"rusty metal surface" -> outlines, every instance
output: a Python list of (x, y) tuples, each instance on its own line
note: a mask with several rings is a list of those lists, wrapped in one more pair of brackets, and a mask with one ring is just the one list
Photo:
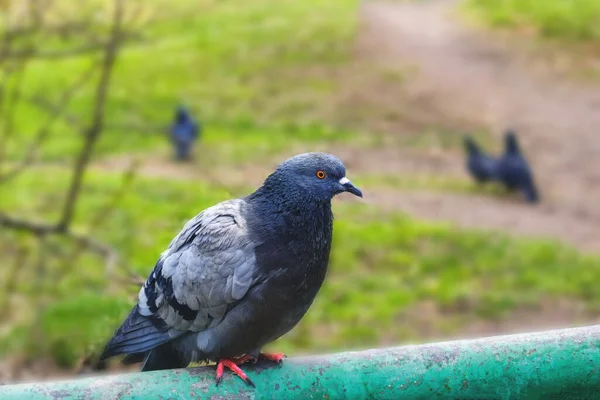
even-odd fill
[(217, 388), (214, 383), (214, 368), (206, 367), (111, 376), (93, 377), (69, 381), (25, 384), (0, 387), (0, 399), (227, 399), (369, 399), (422, 399), (441, 398), (464, 399), (600, 399), (600, 326), (589, 327), (460, 341), (288, 359), (281, 368), (268, 363), (244, 366), (257, 388), (248, 387), (238, 378), (227, 375)]

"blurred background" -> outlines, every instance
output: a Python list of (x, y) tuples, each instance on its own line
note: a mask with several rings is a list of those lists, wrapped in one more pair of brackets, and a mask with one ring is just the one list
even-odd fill
[[(90, 363), (131, 308), (140, 286), (159, 256), (188, 219), (215, 202), (251, 193), (283, 159), (304, 151), (330, 151), (345, 161), (350, 179), (366, 193), (364, 201), (336, 197), (334, 245), (328, 278), (316, 301), (299, 326), (272, 346), (291, 355), (375, 347), (596, 323), (600, 315), (600, 227), (600, 111), (600, 2), (593, 0), (432, 0), (410, 1), (287, 0), (151, 0), (0, 0), (0, 383), (72, 375)], [(530, 204), (498, 183), (476, 184), (467, 173), (463, 137), (467, 133), (495, 157), (503, 153), (503, 131), (514, 128), (541, 195), (539, 204)]]

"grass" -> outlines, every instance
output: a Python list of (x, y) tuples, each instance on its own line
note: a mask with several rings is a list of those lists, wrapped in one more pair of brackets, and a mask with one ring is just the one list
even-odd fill
[[(217, 2), (208, 0), (196, 1), (186, 0), (173, 5), (159, 1), (138, 4), (152, 21), (143, 31), (143, 43), (130, 43), (122, 52), (115, 71), (107, 109), (109, 133), (103, 136), (98, 152), (102, 154), (143, 150), (163, 145), (165, 141), (162, 132), (171, 119), (174, 107), (180, 102), (186, 103), (206, 126), (206, 141), (222, 141), (237, 149), (231, 154), (254, 154), (256, 149), (268, 145), (278, 152), (291, 139), (306, 142), (346, 140), (353, 135), (328, 126), (324, 115), (337, 84), (332, 78), (336, 68), (345, 62), (356, 25), (356, 2), (314, 0), (303, 2), (284, 0), (275, 3), (265, 0)], [(57, 98), (61, 90), (88, 68), (93, 59), (87, 56), (60, 60), (30, 62), (24, 76), (22, 89), (25, 99), (40, 93), (55, 93)], [(17, 110), (15, 125), (19, 127), (19, 134), (12, 137), (9, 154), (18, 159), (36, 130), (45, 119), (45, 113), (32, 104), (24, 103)], [(68, 123), (59, 120), (54, 126), (52, 137), (43, 150), (43, 157), (47, 159), (69, 158), (80, 146), (80, 134)], [(92, 104), (94, 75), (70, 103), (69, 113), (78, 119), (85, 120)], [(129, 26), (140, 25), (130, 21)], [(54, 47), (65, 46), (57, 42)]]
[[(477, 319), (503, 318), (519, 307), (535, 305), (544, 298), (568, 298), (580, 301), (595, 309), (600, 303), (600, 296), (590, 283), (600, 279), (600, 258), (581, 255), (571, 248), (549, 241), (525, 239), (512, 239), (502, 234), (460, 230), (449, 225), (419, 221), (398, 213), (385, 213), (362, 204), (336, 203), (335, 237), (329, 276), (312, 309), (298, 327), (274, 346), (290, 352), (319, 351), (378, 345), (383, 340), (396, 342), (418, 339), (420, 334), (407, 315), (423, 301), (432, 301), (449, 315), (442, 315), (436, 323), (450, 331), (461, 330), (450, 314)], [(23, 310), (31, 310), (32, 304), (25, 299), (16, 316), (19, 328), (12, 327), (2, 341), (4, 351), (25, 351), (37, 355), (49, 355), (61, 365), (71, 365), (85, 354), (95, 353), (132, 306), (138, 287), (109, 283), (100, 259), (74, 259), (71, 266), (49, 265), (62, 271), (54, 283), (50, 277), (46, 283), (49, 295), (40, 320), (36, 322), (36, 337), (24, 333), (33, 315), (22, 315)], [(228, 193), (195, 180), (191, 191), (189, 182), (137, 178), (115, 212), (107, 216), (97, 233), (98, 238), (120, 249), (124, 258), (142, 275), (148, 274), (157, 258), (186, 220), (203, 208), (229, 197)], [(46, 205), (59, 200), (60, 187), (67, 175), (56, 171), (51, 185), (40, 174), (29, 174), (14, 182), (0, 202), (2, 209), (17, 208), (31, 216), (52, 216)], [(113, 174), (93, 173), (87, 180), (86, 191), (77, 214), (76, 226), (90, 220), (97, 211), (122, 185), (121, 179)], [(35, 290), (32, 264), (22, 265), (20, 293), (30, 293)], [(16, 237), (3, 237), (2, 246), (10, 246)]]
[(600, 39), (600, 2), (592, 0), (466, 0), (467, 7), (476, 12), (478, 16), (491, 25), (496, 27), (513, 28), (532, 30), (545, 37), (573, 40), (595, 40)]
[(498, 184), (492, 183), (484, 185), (479, 185), (468, 179), (450, 178), (444, 176), (419, 174), (402, 175), (396, 174), (392, 175), (381, 174), (377, 175), (359, 175), (357, 180), (372, 187), (380, 187), (403, 191), (421, 190), (430, 191), (436, 191), (448, 193), (471, 194), (495, 196), (502, 196), (507, 194), (506, 190)]

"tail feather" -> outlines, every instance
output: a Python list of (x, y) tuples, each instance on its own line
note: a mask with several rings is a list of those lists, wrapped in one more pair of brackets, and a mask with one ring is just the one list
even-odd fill
[(146, 317), (139, 314), (137, 304), (122, 325), (117, 330), (112, 338), (106, 346), (100, 360), (121, 354), (128, 353), (144, 353), (173, 339), (168, 332), (168, 326), (161, 320), (150, 317)]
[(538, 193), (536, 187), (532, 184), (526, 187), (521, 191), (524, 195), (526, 200), (531, 203), (536, 203), (540, 200), (539, 199)]
[(180, 352), (174, 349), (171, 343), (165, 343), (149, 351), (146, 356), (141, 371), (152, 371), (169, 369), (180, 368), (184, 368), (191, 362), (183, 356)]
[(152, 335), (146, 338), (140, 338), (136, 340), (127, 340), (123, 342), (111, 345), (112, 355), (123, 354), (127, 354), (143, 352), (151, 349), (155, 347), (172, 339), (169, 335), (158, 334), (156, 335)]
[(189, 363), (189, 360), (182, 356), (181, 353), (174, 349), (171, 343), (166, 343), (146, 352), (129, 354), (125, 356), (122, 362), (126, 365), (129, 365), (137, 363), (143, 363), (141, 371), (152, 371), (165, 369), (182, 368), (186, 367)]
[(125, 365), (129, 365), (143, 362), (147, 356), (148, 352), (143, 352), (145, 353), (134, 353), (128, 354), (123, 358), (122, 363)]

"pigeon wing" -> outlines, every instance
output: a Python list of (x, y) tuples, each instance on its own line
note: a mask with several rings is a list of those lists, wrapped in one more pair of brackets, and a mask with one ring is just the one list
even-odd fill
[(204, 211), (188, 222), (180, 233), (161, 256), (154, 270), (140, 291), (138, 298), (138, 307), (141, 315), (163, 320), (170, 330), (181, 331), (201, 331), (218, 322), (224, 317), (229, 305), (242, 299), (252, 285), (256, 263), (254, 248), (258, 245), (251, 240), (244, 215), (245, 201), (238, 199), (221, 203)]

